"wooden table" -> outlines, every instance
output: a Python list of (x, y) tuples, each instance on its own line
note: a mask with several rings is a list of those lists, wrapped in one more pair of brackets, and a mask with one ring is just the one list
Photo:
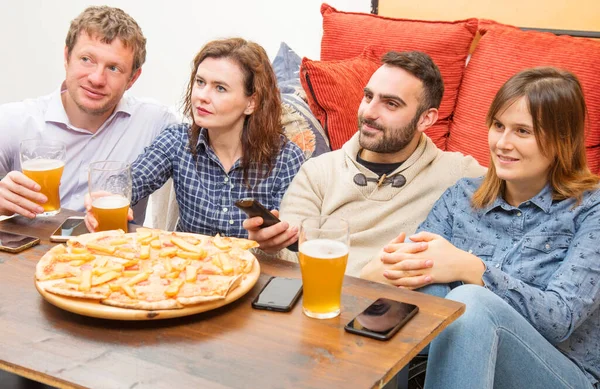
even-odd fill
[[(65, 210), (55, 217), (30, 221), (20, 216), (0, 222), (0, 229), (41, 237), (42, 244), (18, 254), (0, 253), (0, 368), (25, 377), (61, 388), (297, 388), (377, 388), (383, 386), (441, 331), (464, 312), (464, 304), (350, 277), (344, 279), (341, 316), (333, 319), (318, 320), (305, 317), (299, 304), (288, 314), (251, 309), (251, 302), (270, 276), (300, 277), (299, 266), (283, 261), (261, 261), (262, 274), (256, 286), (246, 295), (234, 303), (216, 310), (182, 318), (157, 321), (127, 322), (90, 318), (64, 311), (48, 303), (39, 295), (34, 286), (34, 271), (37, 260), (53, 245), (46, 239), (65, 217), (76, 213)], [(342, 327), (379, 296), (419, 305), (420, 312), (389, 341), (384, 342), (346, 333)]]

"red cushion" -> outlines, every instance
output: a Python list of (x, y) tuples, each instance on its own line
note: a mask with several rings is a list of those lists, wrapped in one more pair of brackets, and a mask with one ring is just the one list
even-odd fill
[(363, 96), (363, 90), (373, 73), (381, 65), (366, 51), (365, 53), (353, 59), (338, 61), (314, 61), (304, 58), (301, 67), (301, 78), (302, 85), (307, 94), (310, 109), (322, 125), (329, 137), (332, 150), (339, 149), (357, 130), (357, 111)]
[(531, 31), (523, 31), (515, 27), (482, 20), (479, 25), (482, 36), (466, 68), (448, 138), (448, 150), (457, 151), (474, 156), (482, 164), (489, 165), (489, 153), (485, 120), (486, 114), (497, 91), (512, 75), (524, 69), (539, 66), (553, 66), (563, 68), (576, 74), (582, 85), (589, 114), (586, 130), (586, 143), (588, 163), (592, 172), (600, 172), (600, 43), (592, 40)]
[[(477, 28), (477, 18), (453, 22), (412, 20), (388, 18), (370, 14), (346, 12), (341, 12), (324, 3), (321, 7), (323, 19), (323, 36), (321, 44), (321, 61), (352, 59), (360, 55), (368, 46), (378, 59), (389, 50), (402, 51), (421, 51), (430, 55), (439, 68), (444, 80), (445, 90), (439, 111), (439, 121), (426, 132), (440, 148), (445, 149), (449, 120), (454, 108), (464, 69), (464, 64)], [(345, 119), (356, 123), (356, 111), (353, 116)], [(366, 84), (355, 85), (361, 92)], [(330, 136), (338, 129), (331, 127)]]

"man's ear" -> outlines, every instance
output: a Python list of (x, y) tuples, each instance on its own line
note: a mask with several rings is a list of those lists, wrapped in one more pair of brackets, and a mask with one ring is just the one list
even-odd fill
[(256, 105), (256, 97), (254, 93), (249, 99), (246, 109), (244, 110), (244, 114), (246, 115), (250, 115), (254, 112)]
[(67, 69), (69, 57), (68, 48), (69, 47), (65, 46), (64, 51), (64, 64), (65, 70)]
[(417, 130), (421, 132), (423, 132), (429, 128), (437, 121), (438, 117), (438, 109), (434, 108), (431, 108), (426, 111), (422, 113), (419, 119), (419, 121), (417, 125)]
[(126, 88), (126, 90), (130, 89), (139, 77), (141, 74), (142, 70), (140, 67), (132, 76)]

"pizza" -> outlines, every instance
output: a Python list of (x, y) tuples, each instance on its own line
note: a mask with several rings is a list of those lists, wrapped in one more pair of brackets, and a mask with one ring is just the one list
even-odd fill
[(84, 234), (52, 248), (41, 258), (36, 267), (36, 279), (40, 287), (50, 293), (70, 298), (94, 300), (107, 305), (129, 309), (150, 310), (179, 309), (192, 305), (223, 299), (250, 273), (255, 265), (256, 259), (248, 249), (259, 246), (254, 240), (173, 232), (138, 227), (135, 233), (125, 233), (120, 230)]

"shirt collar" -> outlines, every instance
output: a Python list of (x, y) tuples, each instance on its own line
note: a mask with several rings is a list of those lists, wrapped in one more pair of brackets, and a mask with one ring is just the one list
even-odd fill
[(206, 149), (208, 149), (209, 148), (208, 133), (206, 128), (200, 128), (197, 144), (196, 146), (202, 146)]
[[(198, 140), (196, 144), (196, 149), (198, 154), (200, 154), (200, 147), (202, 147), (204, 152), (207, 157), (211, 159), (216, 163), (223, 169), (222, 165), (219, 159), (212, 148), (210, 147), (208, 137), (208, 130), (205, 128), (201, 128), (198, 136)], [(238, 169), (241, 165), (241, 158), (235, 161), (230, 171), (232, 172)]]
[[(66, 113), (62, 100), (62, 93), (67, 93), (65, 82), (62, 82), (61, 87), (52, 93), (44, 119), (47, 122), (52, 122), (61, 123), (71, 127), (70, 121)], [(125, 95), (119, 102), (116, 107), (115, 112), (111, 115), (107, 121), (118, 113), (121, 112), (129, 116), (132, 114), (132, 107), (128, 99)]]
[(553, 192), (550, 184), (548, 183), (539, 193), (529, 200), (532, 203), (539, 207), (543, 212), (549, 213), (553, 200)]
[[(549, 213), (551, 205), (553, 200), (552, 191), (550, 184), (548, 183), (540, 192), (529, 200), (526, 201), (525, 204), (530, 203), (534, 204), (539, 208), (546, 213)], [(500, 196), (498, 196), (493, 203), (488, 206), (483, 208), (483, 213), (486, 214), (492, 210), (498, 207), (508, 210), (515, 209), (515, 207), (509, 204)]]
[(115, 109), (114, 113), (118, 113), (121, 112), (129, 116), (131, 116), (133, 112), (132, 105), (129, 98), (125, 94), (120, 100)]
[(44, 118), (46, 122), (52, 122), (61, 123), (67, 125), (70, 123), (63, 105), (61, 97), (62, 93), (67, 91), (63, 91), (64, 83), (63, 85), (52, 93)]

